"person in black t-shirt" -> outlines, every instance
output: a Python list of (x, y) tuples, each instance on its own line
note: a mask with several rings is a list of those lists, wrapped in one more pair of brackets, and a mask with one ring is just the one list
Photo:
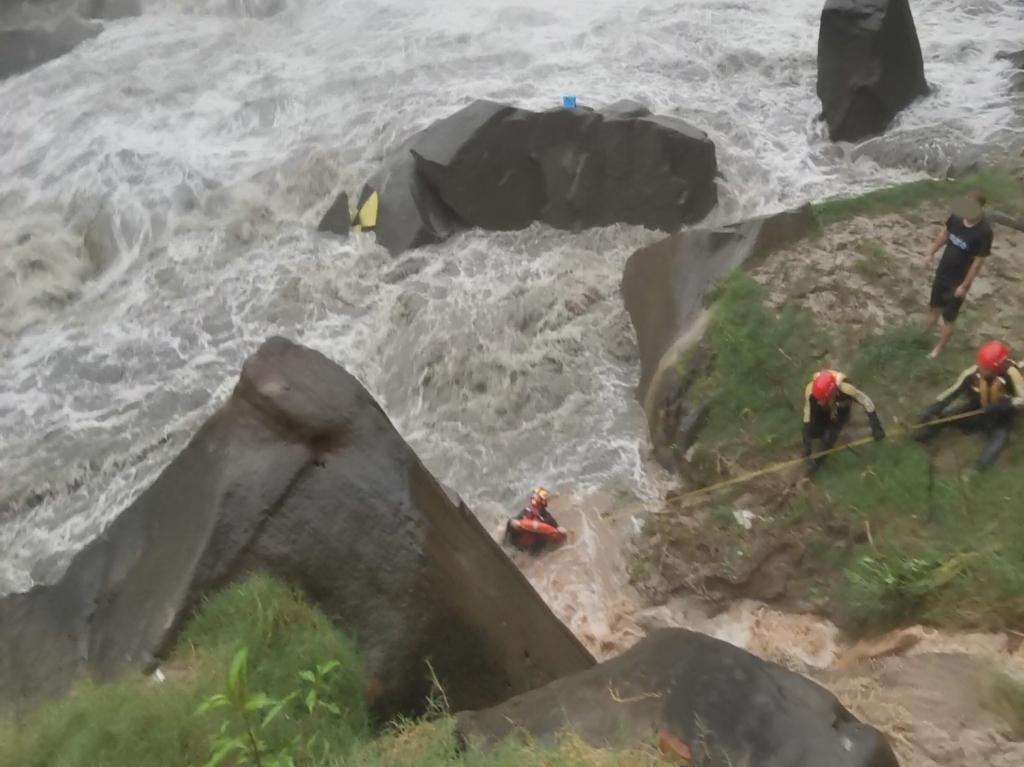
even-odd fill
[(993, 237), (992, 227), (984, 216), (985, 197), (975, 190), (956, 203), (943, 229), (934, 240), (926, 257), (929, 265), (933, 265), (936, 254), (942, 246), (946, 246), (935, 273), (931, 290), (929, 318), (925, 329), (929, 331), (942, 316), (943, 324), (939, 341), (930, 354), (932, 358), (939, 357), (952, 336), (955, 322), (963, 302), (986, 257), (990, 254)]

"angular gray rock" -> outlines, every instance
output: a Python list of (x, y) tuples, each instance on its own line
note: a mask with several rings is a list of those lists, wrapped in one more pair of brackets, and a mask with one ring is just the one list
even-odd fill
[(73, 13), (67, 12), (51, 20), (27, 19), (15, 26), (0, 25), (0, 80), (27, 71), (69, 52), (81, 43), (98, 35), (102, 30), (102, 24), (83, 20)]
[(468, 745), (484, 749), (508, 736), (525, 733), (542, 743), (552, 743), (559, 731), (570, 730), (595, 747), (654, 746), (665, 734), (681, 741), (692, 753), (692, 763), (713, 767), (748, 765), (760, 767), (898, 767), (898, 762), (884, 734), (855, 718), (830, 692), (805, 678), (718, 639), (682, 629), (662, 629), (651, 634), (628, 651), (593, 668), (556, 681), (484, 711), (457, 714), (458, 732)]
[(478, 227), (490, 230), (517, 230), (539, 221), (571, 231), (617, 223), (635, 224), (670, 232), (704, 217), (717, 203), (715, 146), (705, 134), (679, 119), (653, 115), (636, 102), (619, 102), (602, 111), (580, 108), (534, 112), (490, 101), (478, 101), (427, 128), (402, 145), (367, 184), (360, 198), (360, 206), (375, 191), (379, 197), (376, 237), (392, 254), (445, 239), (460, 227)]
[(398, 255), (408, 250), (444, 241), (458, 229), (458, 223), (452, 213), (418, 174), (411, 150), (417, 140), (415, 136), (399, 148), (365, 184), (355, 210), (361, 211), (373, 195), (377, 198), (377, 217), (372, 229), (376, 234), (377, 241), (393, 255)]
[(318, 227), (318, 231), (335, 233), (347, 238), (350, 230), (351, 220), (348, 196), (343, 191), (334, 201), (323, 217)]
[(835, 141), (855, 141), (883, 133), (896, 115), (917, 98), (930, 92), (924, 74), (922, 53), (908, 0), (827, 0), (821, 16), (818, 46), (818, 71), (817, 90), (831, 139)]
[(356, 641), (368, 666), (371, 706), (380, 717), (420, 711), (430, 690), (429, 660), (454, 707), (485, 707), (593, 664), (593, 658), (551, 611), (464, 504), (455, 502), (401, 438), (381, 408), (354, 377), (319, 353), (274, 337), (248, 358), (233, 394), (149, 488), (73, 561), (59, 582), (0, 600), (0, 705), (22, 707), (39, 697), (63, 694), (76, 676), (85, 672), (102, 679), (154, 665), (202, 597), (254, 572), (265, 572), (298, 586)]
[(703, 331), (699, 323), (708, 290), (730, 270), (807, 235), (817, 224), (810, 204), (797, 209), (716, 228), (698, 228), (681, 232), (632, 253), (625, 266), (621, 286), (625, 305), (636, 332), (641, 360), (640, 378), (637, 393), (647, 416), (654, 457), (667, 468), (676, 469), (680, 458), (694, 441), (706, 414), (707, 403), (688, 399), (689, 390), (708, 362), (708, 354), (698, 346)]

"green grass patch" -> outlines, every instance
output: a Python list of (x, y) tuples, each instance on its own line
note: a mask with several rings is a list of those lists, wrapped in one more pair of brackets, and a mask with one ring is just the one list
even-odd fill
[(341, 716), (315, 717), (305, 715), (301, 700), (286, 710), (262, 733), (270, 749), (282, 749), (297, 738), (307, 741), (315, 734), (329, 750), (342, 753), (368, 734), (361, 665), (352, 646), (321, 614), (283, 585), (262, 577), (228, 590), (210, 601), (187, 629), (168, 667), (166, 683), (132, 676), (112, 684), (81, 683), (67, 699), (42, 705), (18, 721), (0, 721), (0, 766), (7, 767), (164, 767), (168, 765), (206, 765), (224, 717), (196, 714), (201, 703), (224, 688), (231, 661), (241, 646), (249, 651), (248, 685), (251, 690), (280, 698), (301, 687), (300, 673), (328, 660), (340, 662), (322, 692), (324, 699), (338, 706)]
[(367, 744), (341, 762), (334, 763), (333, 767), (397, 767), (616, 767), (624, 765), (639, 767), (664, 767), (666, 760), (652, 745), (642, 745), (629, 749), (600, 749), (589, 746), (570, 732), (561, 736), (556, 744), (545, 746), (527, 742), (511, 740), (487, 752), (471, 750), (460, 753), (453, 720), (446, 715), (429, 722), (407, 722), (394, 727), (386, 736)]
[(853, 266), (854, 271), (869, 281), (874, 281), (882, 278), (886, 273), (889, 256), (884, 246), (876, 240), (866, 240), (859, 248), (862, 256)]
[[(744, 533), (726, 521), (734, 499), (744, 493), (761, 494), (760, 504), (772, 510), (774, 534), (790, 535), (806, 549), (805, 564), (810, 581), (829, 591), (830, 611), (850, 629), (877, 629), (916, 620), (951, 626), (995, 628), (1024, 627), (1024, 514), (1020, 514), (1024, 475), (1015, 469), (1024, 457), (1019, 438), (1012, 443), (996, 467), (980, 475), (972, 471), (982, 439), (950, 427), (926, 446), (911, 439), (907, 432), (924, 408), (972, 362), (975, 336), (967, 322), (939, 362), (926, 357), (933, 341), (915, 325), (895, 327), (848, 348), (839, 329), (817, 326), (810, 314), (791, 306), (776, 314), (765, 305), (763, 291), (750, 277), (736, 271), (723, 282), (712, 305), (709, 339), (713, 355), (712, 372), (694, 386), (712, 401), (711, 417), (699, 444), (702, 455), (733, 459), (726, 473), (732, 476), (799, 456), (804, 386), (816, 370), (826, 365), (842, 370), (874, 400), (890, 438), (830, 456), (811, 486), (776, 504), (786, 474), (727, 489), (707, 498), (709, 530), (739, 539)], [(867, 435), (865, 414), (855, 405), (851, 422), (840, 442)], [(720, 463), (709, 460), (699, 464), (712, 480)], [(837, 529), (849, 531), (844, 539), (835, 539)]]
[(779, 442), (788, 443), (791, 426), (801, 418), (802, 404), (793, 392), (802, 391), (817, 359), (822, 356), (825, 340), (809, 315), (791, 306), (777, 315), (765, 306), (765, 290), (742, 272), (734, 272), (725, 279), (715, 292), (709, 336), (714, 356), (711, 374), (696, 384), (695, 396), (711, 401), (711, 413), (705, 433), (712, 435), (712, 442), (744, 441), (750, 446), (770, 446)]
[(956, 196), (974, 189), (980, 189), (987, 197), (988, 207), (1012, 213), (1024, 210), (1024, 190), (1019, 182), (1006, 172), (992, 170), (982, 172), (954, 180), (922, 180), (874, 191), (857, 197), (834, 198), (817, 203), (814, 207), (819, 223), (824, 226), (856, 216), (887, 214), (911, 209), (926, 203), (942, 201), (947, 202)]
[(225, 591), (205, 604), (185, 630), (165, 668), (167, 679), (162, 683), (135, 675), (110, 684), (80, 683), (66, 699), (44, 703), (17, 719), (0, 717), (0, 767), (284, 767), (611, 767), (622, 764), (652, 766), (665, 763), (650, 743), (620, 751), (591, 748), (569, 733), (550, 748), (513, 740), (489, 752), (462, 751), (451, 716), (440, 693), (425, 720), (396, 722), (377, 733), (371, 732), (364, 697), (364, 672), (353, 646), (321, 612), (288, 587), (262, 576)]

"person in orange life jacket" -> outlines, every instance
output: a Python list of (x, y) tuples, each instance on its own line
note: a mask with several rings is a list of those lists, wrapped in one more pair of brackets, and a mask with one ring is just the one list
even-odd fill
[[(1024, 405), (1024, 377), (1019, 366), (1011, 360), (1009, 348), (1002, 341), (988, 341), (979, 348), (976, 355), (976, 364), (962, 372), (955, 383), (938, 397), (920, 416), (919, 424), (924, 424), (939, 418), (980, 411), (977, 415), (942, 424), (932, 424), (919, 429), (915, 437), (920, 442), (928, 441), (946, 425), (953, 425), (966, 431), (981, 432), (985, 437), (985, 444), (975, 466), (979, 470), (987, 469), (994, 463), (1009, 439), (1016, 411)], [(948, 407), (957, 399), (961, 400), (960, 406), (948, 411)]]
[[(556, 528), (560, 529), (558, 523), (548, 510), (548, 503), (550, 495), (544, 487), (537, 487), (531, 493), (527, 506), (516, 515), (512, 520), (536, 520)], [(509, 521), (506, 527), (505, 539), (517, 548), (535, 553), (544, 547), (545, 541), (544, 537), (514, 528)]]
[(926, 331), (930, 330), (941, 316), (943, 323), (939, 341), (929, 355), (933, 359), (940, 355), (950, 340), (960, 309), (992, 246), (993, 231), (984, 214), (985, 197), (981, 192), (973, 191), (954, 203), (951, 214), (932, 243), (926, 257), (929, 267), (934, 265), (935, 256), (944, 246), (944, 251), (934, 275), (929, 305), (930, 311), (925, 327)]
[(803, 453), (807, 460), (807, 474), (813, 474), (820, 466), (825, 456), (815, 459), (809, 457), (813, 451), (813, 439), (821, 438), (821, 450), (828, 450), (834, 446), (841, 431), (849, 420), (852, 403), (857, 401), (867, 413), (875, 441), (885, 438), (885, 433), (873, 403), (868, 396), (848, 382), (844, 374), (833, 370), (825, 369), (818, 372), (807, 385), (805, 392), (803, 418)]

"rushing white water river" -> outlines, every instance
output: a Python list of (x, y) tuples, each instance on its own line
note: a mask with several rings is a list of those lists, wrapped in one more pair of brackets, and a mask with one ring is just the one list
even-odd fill
[(1009, 65), (994, 54), (1021, 46), (1024, 6), (1017, 0), (917, 0), (912, 3), (934, 93), (908, 110), (870, 153), (881, 165), (824, 139), (814, 88), (819, 0), (564, 1), (398, 0), (364, 3), (347, 0), (147, 0), (144, 16), (108, 23), (105, 32), (61, 58), (0, 85), (0, 594), (56, 579), (71, 556), (152, 481), (231, 390), (243, 359), (267, 336), (278, 333), (322, 351), (361, 378), (431, 469), (489, 520), (514, 507), (535, 482), (574, 492), (654, 493), (658, 481), (646, 464), (646, 428), (632, 394), (638, 371), (634, 337), (617, 290), (627, 255), (659, 235), (626, 226), (573, 234), (537, 227), (518, 233), (469, 232), (424, 251), (421, 270), (404, 276), (391, 273), (397, 264), (367, 234), (344, 240), (316, 233), (316, 223), (340, 189), (355, 194), (386, 152), (406, 136), (478, 97), (505, 100), (530, 108), (553, 107), (565, 93), (594, 106), (627, 97), (690, 120), (716, 140), (724, 181), (716, 221), (762, 212), (825, 196), (861, 191), (915, 175), (914, 165), (1021, 135), (1009, 93)]

